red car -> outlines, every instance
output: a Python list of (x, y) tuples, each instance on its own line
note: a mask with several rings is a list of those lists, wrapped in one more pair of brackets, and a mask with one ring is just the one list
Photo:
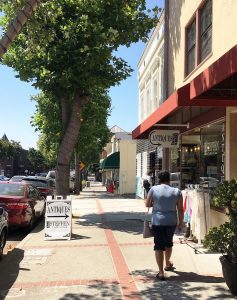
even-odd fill
[(1, 204), (6, 206), (8, 212), (9, 222), (9, 227), (27, 227), (30, 231), (34, 226), (36, 219), (44, 215), (45, 209), (45, 197), (41, 196), (39, 190), (33, 186), (29, 184), (21, 182), (0, 182), (0, 207)]
[(50, 196), (54, 195), (55, 189), (55, 180), (53, 179), (40, 176), (28, 176), (24, 178), (23, 177), (22, 181), (30, 184), (37, 188), (40, 192), (40, 194), (46, 198), (48, 197), (46, 196)]

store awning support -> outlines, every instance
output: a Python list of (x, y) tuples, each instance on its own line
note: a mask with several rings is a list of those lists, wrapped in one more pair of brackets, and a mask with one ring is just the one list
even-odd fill
[(155, 124), (152, 126), (157, 127), (163, 126), (168, 127), (186, 127), (188, 130), (190, 127), (190, 123), (186, 123), (188, 124)]

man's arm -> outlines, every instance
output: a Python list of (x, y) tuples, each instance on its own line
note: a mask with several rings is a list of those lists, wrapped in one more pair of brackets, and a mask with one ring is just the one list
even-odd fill
[(152, 207), (153, 205), (152, 201), (153, 203), (152, 198), (152, 194), (149, 190), (148, 196), (147, 194), (147, 199), (145, 201), (145, 206), (148, 207)]
[(178, 228), (179, 226), (180, 230), (183, 225), (184, 214), (183, 209), (183, 200), (182, 193), (178, 200), (177, 204), (178, 216)]

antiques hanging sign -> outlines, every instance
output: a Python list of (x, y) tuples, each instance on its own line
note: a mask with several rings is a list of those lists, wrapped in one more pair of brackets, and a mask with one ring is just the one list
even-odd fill
[(154, 145), (161, 146), (165, 148), (178, 148), (179, 146), (179, 136), (180, 132), (177, 130), (154, 130), (150, 132), (149, 137), (150, 143)]

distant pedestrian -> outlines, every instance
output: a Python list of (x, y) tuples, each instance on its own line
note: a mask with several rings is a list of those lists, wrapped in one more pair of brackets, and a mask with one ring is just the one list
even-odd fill
[[(172, 187), (169, 185), (170, 181), (170, 173), (167, 171), (163, 171), (158, 174), (159, 184), (152, 187), (149, 192), (146, 201), (146, 207), (153, 207), (152, 212), (152, 217), (151, 221), (154, 234), (154, 246), (155, 256), (159, 271), (156, 277), (160, 280), (165, 280), (164, 274), (164, 270), (169, 271), (173, 269), (173, 264), (170, 259), (172, 254), (173, 240), (174, 233), (177, 225), (181, 228), (183, 224), (183, 201), (181, 191), (177, 188)], [(165, 269), (164, 266), (164, 258), (165, 260)], [(177, 216), (177, 211), (178, 213), (178, 219)]]
[(152, 185), (152, 176), (151, 178), (152, 173), (150, 170), (143, 179), (143, 186), (146, 192), (146, 197)]

